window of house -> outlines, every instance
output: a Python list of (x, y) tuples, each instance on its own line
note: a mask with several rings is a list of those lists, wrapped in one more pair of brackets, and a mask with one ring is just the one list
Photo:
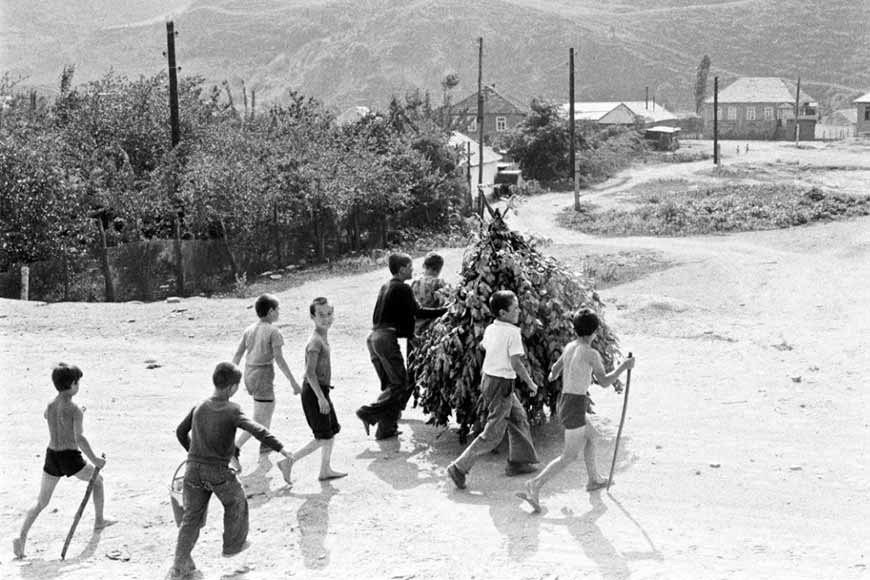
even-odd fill
[(754, 106), (748, 106), (746, 109), (746, 120), (748, 121), (752, 121), (756, 120), (756, 110)]
[(773, 120), (774, 118), (774, 108), (769, 106), (765, 106), (767, 107), (764, 107), (764, 119), (767, 120)]
[(507, 121), (506, 117), (498, 116), (496, 119), (496, 131), (502, 132), (507, 130)]
[(727, 107), (727, 119), (730, 120), (736, 120), (737, 118), (737, 107), (732, 106), (728, 106), (730, 107)]
[(723, 118), (723, 114), (722, 107), (720, 106), (718, 107), (717, 108), (717, 117), (718, 119), (722, 119)]
[(473, 132), (477, 131), (477, 118), (473, 116), (468, 124), (468, 130), (469, 132)]
[(864, 111), (864, 120), (866, 121), (870, 121), (870, 106), (867, 106)]

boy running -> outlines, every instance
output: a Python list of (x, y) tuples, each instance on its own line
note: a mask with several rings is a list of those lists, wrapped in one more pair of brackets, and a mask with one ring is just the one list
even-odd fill
[[(227, 466), (234, 453), (234, 439), (237, 428), (245, 430), (268, 447), (288, 458), (292, 457), (266, 428), (248, 419), (238, 404), (228, 401), (237, 392), (242, 373), (234, 363), (222, 362), (217, 365), (212, 376), (214, 388), (212, 396), (193, 408), (176, 428), (176, 437), (188, 453), (183, 490), (184, 515), (179, 529), (173, 567), (169, 578), (181, 578), (189, 575), (196, 569), (191, 554), (198, 538), (212, 492), (216, 495), (224, 506), (223, 556), (231, 556), (245, 549), (249, 526), (248, 504), (244, 490), (235, 472)], [(282, 469), (285, 481), (289, 484), (289, 472)]]
[(557, 407), (560, 420), (565, 429), (564, 448), (561, 455), (549, 463), (539, 475), (525, 483), (525, 492), (518, 492), (517, 496), (529, 503), (536, 513), (541, 511), (539, 493), (544, 484), (576, 460), (582, 449), (588, 477), (587, 491), (594, 491), (607, 486), (607, 479), (601, 477), (597, 469), (594, 427), (586, 424), (587, 392), (593, 376), (603, 388), (614, 383), (623, 371), (634, 368), (635, 360), (629, 357), (610, 373), (606, 373), (600, 355), (591, 345), (600, 324), (598, 316), (591, 309), (582, 309), (573, 316), (573, 326), (578, 338), (568, 344), (554, 365), (547, 380), (552, 382), (562, 375), (562, 391)]
[[(27, 512), (18, 538), (13, 540), (13, 551), (16, 558), (24, 558), (27, 535), (36, 518), (48, 504), (60, 478), (74, 476), (83, 481), (89, 481), (96, 466), (102, 468), (105, 464), (105, 459), (97, 457), (83, 433), (83, 410), (71, 400), (79, 391), (82, 372), (77, 366), (60, 363), (52, 370), (52, 381), (59, 395), (45, 409), (44, 416), (48, 424), (50, 439), (46, 453), (40, 490), (36, 503)], [(104, 488), (102, 475), (98, 475), (94, 482), (93, 497), (95, 516), (94, 530), (99, 530), (117, 522), (104, 517)], [(83, 451), (93, 465), (87, 463), (82, 456)]]
[[(275, 408), (274, 376), (275, 378), (274, 364), (278, 367), (291, 384), (294, 394), (300, 394), (301, 390), (285, 360), (282, 351), (284, 340), (280, 331), (274, 324), (279, 318), (279, 302), (273, 295), (263, 294), (255, 301), (255, 310), (259, 320), (245, 330), (233, 359), (233, 364), (238, 365), (244, 354), (245, 360), (244, 383), (254, 402), (253, 421), (267, 428), (270, 427)], [(236, 447), (240, 450), (252, 435), (247, 432), (241, 434), (236, 442)], [(237, 450), (231, 464), (234, 469), (241, 471)], [(260, 444), (260, 455), (266, 454), (270, 451), (266, 445)]]
[(518, 374), (533, 394), (539, 389), (529, 374), (522, 360), (525, 353), (520, 330), (517, 324), (519, 316), (519, 305), (516, 295), (511, 291), (497, 291), (492, 294), (489, 301), (490, 311), (496, 315), (496, 320), (485, 329), (481, 345), (486, 350), (482, 368), (481, 393), (487, 409), (486, 425), (483, 430), (455, 461), (448, 466), (447, 472), (457, 488), (465, 489), (467, 475), (478, 457), (495, 449), (503, 439), (506, 429), (509, 436), (509, 454), (505, 473), (509, 476), (533, 472), (538, 459), (532, 440), (527, 415), (514, 390), (514, 383)]
[(331, 385), (331, 367), (330, 346), (328, 340), (328, 331), (334, 320), (334, 309), (325, 297), (316, 297), (308, 308), (314, 325), (314, 330), (306, 346), (305, 353), (306, 368), (301, 397), (303, 410), (314, 438), (292, 455), (292, 459), (281, 460), (278, 465), (289, 472), (294, 462), (321, 448), (321, 459), (319, 480), (324, 481), (344, 477), (348, 474), (333, 470), (330, 464), (335, 435), (339, 433), (340, 428), (330, 396)]

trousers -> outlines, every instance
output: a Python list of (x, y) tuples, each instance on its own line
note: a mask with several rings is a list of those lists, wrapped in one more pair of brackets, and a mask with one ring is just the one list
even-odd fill
[(407, 372), (404, 359), (401, 352), (396, 332), (389, 329), (374, 329), (367, 338), (367, 345), (372, 363), (380, 381), (381, 393), (374, 402), (360, 407), (359, 414), (372, 423), (377, 423), (376, 438), (390, 437), (397, 431), (397, 422), (410, 394)]

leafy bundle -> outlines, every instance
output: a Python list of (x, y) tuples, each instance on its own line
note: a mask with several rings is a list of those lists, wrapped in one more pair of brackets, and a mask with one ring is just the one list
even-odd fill
[(537, 395), (531, 396), (527, 389), (518, 385), (517, 390), (533, 424), (543, 422), (545, 405), (553, 411), (561, 386), (561, 379), (551, 384), (546, 380), (550, 367), (557, 359), (565, 345), (576, 337), (570, 315), (580, 307), (588, 307), (600, 314), (602, 324), (592, 346), (601, 353), (606, 368), (610, 370), (619, 351), (617, 338), (603, 321), (603, 304), (591, 285), (553, 259), (542, 255), (520, 234), (508, 228), (501, 214), (495, 211), (491, 222), (482, 226), (477, 241), (465, 251), (460, 282), (452, 289), (452, 303), (447, 312), (422, 334), (409, 366), (415, 381), (415, 402), (430, 416), (430, 422), (445, 426), (453, 413), (460, 428), (460, 439), (464, 440), (478, 417), (479, 386), (484, 352), (480, 346), (485, 328), (494, 318), (488, 307), (489, 296), (497, 290), (512, 290), (518, 295), (520, 310), (519, 322), (531, 376), (540, 387)]

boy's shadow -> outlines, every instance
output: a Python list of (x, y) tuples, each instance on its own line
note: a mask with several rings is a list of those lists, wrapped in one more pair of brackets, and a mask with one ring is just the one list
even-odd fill
[(305, 567), (311, 569), (322, 569), (328, 567), (330, 560), (330, 554), (325, 544), (329, 523), (329, 504), (332, 498), (338, 491), (329, 481), (321, 482), (321, 489), (320, 493), (303, 494), (287, 493), (288, 496), (300, 498), (305, 500), (299, 507), (296, 513), (300, 534), (300, 549)]
[(84, 548), (78, 555), (62, 560), (24, 560), (20, 570), (21, 578), (33, 578), (40, 579), (60, 576), (65, 568), (72, 566), (79, 566), (84, 561), (89, 559), (94, 555), (99, 544), (101, 535), (103, 530), (93, 530), (88, 542)]
[(444, 477), (438, 468), (445, 469), (450, 460), (449, 456), (441, 450), (448, 438), (454, 435), (443, 428), (434, 426), (417, 419), (402, 420), (403, 434), (396, 438), (376, 442), (378, 449), (368, 449), (357, 455), (358, 459), (371, 459), (368, 469), (382, 480), (398, 490), (411, 489), (423, 484), (443, 481)]
[[(239, 477), (245, 492), (249, 504), (249, 508), (252, 509), (260, 507), (275, 497), (280, 497), (290, 495), (290, 487), (286, 485), (282, 478), (271, 478), (266, 476), (274, 465), (268, 455), (264, 455), (259, 460), (256, 468), (251, 472), (247, 474), (242, 473)], [(273, 491), (269, 488), (274, 483), (277, 488)]]

